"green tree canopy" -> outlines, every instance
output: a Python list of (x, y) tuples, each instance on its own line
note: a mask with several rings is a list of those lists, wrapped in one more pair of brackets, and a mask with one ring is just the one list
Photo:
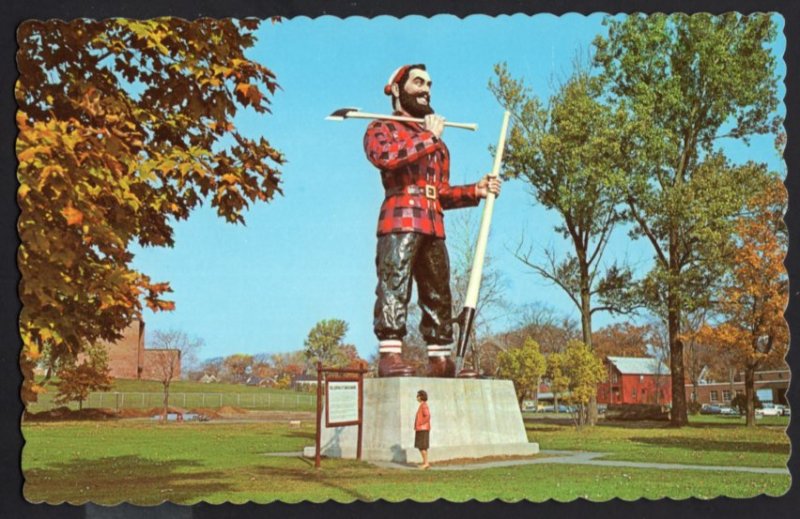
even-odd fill
[(234, 116), (242, 107), (263, 115), (269, 112), (269, 96), (278, 86), (270, 69), (245, 57), (245, 51), (254, 44), (258, 20), (187, 20), (165, 18), (141, 21), (116, 18), (107, 20), (25, 21), (17, 30), (19, 78), (16, 87), (18, 137), (17, 144), (20, 216), (18, 226), (21, 242), (18, 258), (22, 279), (19, 291), (23, 306), (20, 321), (26, 377), (22, 398), (34, 399), (31, 364), (46, 346), (55, 356), (80, 352), (83, 344), (118, 339), (123, 328), (141, 313), (143, 301), (151, 310), (172, 310), (173, 303), (162, 298), (170, 289), (168, 282), (156, 282), (131, 267), (131, 245), (172, 246), (174, 221), (185, 219), (204, 200), (226, 221), (244, 223), (243, 213), (252, 201), (269, 201), (280, 188), (279, 166), (285, 158), (263, 138), (243, 135), (234, 125)]
[(490, 82), (490, 89), (498, 100), (513, 116), (513, 125), (503, 164), (503, 173), (510, 178), (520, 178), (531, 185), (533, 194), (542, 206), (557, 213), (561, 219), (555, 230), (570, 242), (570, 250), (559, 259), (554, 252), (548, 252), (546, 261), (534, 261), (532, 251), (523, 252), (521, 243), (516, 253), (517, 258), (548, 280), (563, 289), (580, 311), (584, 343), (592, 346), (592, 314), (600, 311), (627, 312), (636, 301), (630, 294), (632, 275), (628, 268), (614, 264), (600, 270), (601, 260), (607, 243), (615, 226), (624, 216), (620, 210), (624, 197), (625, 174), (621, 152), (621, 131), (627, 118), (623, 110), (614, 111), (601, 102), (602, 82), (591, 76), (588, 69), (578, 66), (572, 75), (545, 104), (519, 79), (513, 79), (505, 64), (495, 66), (496, 82)]
[(502, 352), (497, 356), (498, 376), (513, 381), (517, 397), (520, 405), (525, 397), (537, 390), (540, 379), (545, 371), (545, 359), (541, 352), (537, 342), (530, 338), (525, 341), (522, 347), (512, 349)]
[(769, 48), (777, 32), (769, 14), (740, 15), (733, 12), (717, 16), (705, 13), (692, 15), (679, 14), (631, 15), (622, 20), (608, 20), (608, 37), (597, 37), (595, 60), (609, 86), (605, 96), (628, 116), (622, 148), (628, 174), (626, 200), (634, 224), (633, 235), (647, 240), (653, 247), (655, 262), (646, 287), (650, 305), (668, 324), (673, 400), (672, 425), (687, 424), (683, 345), (680, 340), (682, 313), (708, 303), (709, 291), (726, 266), (726, 246), (730, 241), (734, 216), (742, 209), (748, 193), (764, 180), (764, 166), (754, 163), (734, 166), (721, 151), (720, 143), (727, 139), (747, 140), (753, 134), (779, 133), (776, 60)]
[(345, 345), (342, 341), (348, 330), (348, 325), (345, 321), (338, 319), (327, 319), (318, 322), (310, 331), (304, 343), (304, 354), (308, 364), (315, 365), (318, 361), (327, 367), (336, 367), (347, 365), (350, 360), (345, 349)]

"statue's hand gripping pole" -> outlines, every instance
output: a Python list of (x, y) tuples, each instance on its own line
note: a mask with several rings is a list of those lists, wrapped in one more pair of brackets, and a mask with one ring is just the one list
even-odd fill
[[(482, 277), (482, 273), (495, 199), (495, 195), (489, 191), (486, 198), (481, 220), (472, 267), (463, 309), (457, 320), (459, 324), (459, 335), (456, 347), (456, 357), (455, 362), (457, 375), (463, 372), (464, 357), (468, 348), (469, 339), (474, 322)], [(499, 175), (505, 144), (510, 114), (507, 110), (504, 115), (498, 143), (495, 154), (493, 167), (490, 176), (495, 177)]]

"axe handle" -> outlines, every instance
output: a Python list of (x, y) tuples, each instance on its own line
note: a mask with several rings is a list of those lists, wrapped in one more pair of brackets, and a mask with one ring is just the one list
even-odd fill
[[(390, 120), (404, 122), (408, 122), (423, 123), (425, 119), (402, 116), (389, 115), (360, 112), (351, 112), (345, 117), (350, 118), (375, 119)], [(470, 130), (475, 132), (479, 126), (475, 123), (462, 123), (445, 121), (443, 126)]]

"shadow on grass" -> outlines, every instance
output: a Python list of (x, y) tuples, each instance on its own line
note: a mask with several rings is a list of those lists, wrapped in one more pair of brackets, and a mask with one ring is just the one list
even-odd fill
[(744, 452), (778, 454), (783, 454), (788, 457), (790, 448), (788, 440), (786, 444), (780, 444), (739, 441), (727, 441), (696, 439), (683, 437), (677, 438), (631, 437), (629, 441), (653, 445), (661, 447), (677, 447), (683, 449), (688, 449), (698, 451)]
[(89, 501), (100, 504), (114, 504), (125, 501), (143, 504), (156, 504), (166, 500), (182, 503), (194, 503), (211, 493), (229, 490), (231, 486), (225, 483), (226, 476), (222, 472), (190, 470), (203, 465), (197, 460), (180, 460), (156, 461), (132, 455), (88, 460), (80, 460), (64, 463), (53, 463), (42, 469), (29, 469), (24, 471), (25, 484), (23, 493), (26, 499), (33, 502), (59, 503), (63, 502), (78, 503)]
[[(289, 488), (294, 487), (294, 483), (301, 484), (317, 484), (327, 488), (338, 490), (360, 501), (369, 501), (374, 499), (355, 490), (359, 485), (356, 481), (352, 486), (356, 488), (345, 487), (341, 482), (345, 477), (340, 473), (326, 473), (313, 469), (313, 463), (308, 460), (303, 460), (309, 462), (305, 466), (297, 469), (261, 466), (257, 468), (260, 477), (267, 478), (271, 481), (278, 482), (275, 487), (284, 485)], [(361, 476), (348, 475), (347, 479), (358, 478), (374, 481), (374, 474), (368, 473)], [(280, 493), (281, 488), (276, 488), (277, 493)], [(315, 495), (320, 494), (315, 489)]]

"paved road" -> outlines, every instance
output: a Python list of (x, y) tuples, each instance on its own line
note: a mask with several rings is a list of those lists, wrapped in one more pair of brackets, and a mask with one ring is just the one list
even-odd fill
[[(690, 470), (744, 472), (751, 473), (789, 475), (788, 468), (747, 467), (741, 466), (724, 466), (637, 462), (620, 460), (600, 460), (609, 453), (569, 451), (543, 450), (539, 452), (547, 457), (512, 460), (431, 466), (431, 470), (471, 470), (522, 465), (558, 463), (558, 464), (585, 465), (630, 468), (658, 469), (667, 470)], [(401, 463), (374, 461), (370, 463), (378, 467), (405, 470), (418, 470), (417, 465)], [(281, 456), (285, 457), (302, 456), (302, 452), (285, 452), (283, 453), (269, 453), (268, 456)]]

